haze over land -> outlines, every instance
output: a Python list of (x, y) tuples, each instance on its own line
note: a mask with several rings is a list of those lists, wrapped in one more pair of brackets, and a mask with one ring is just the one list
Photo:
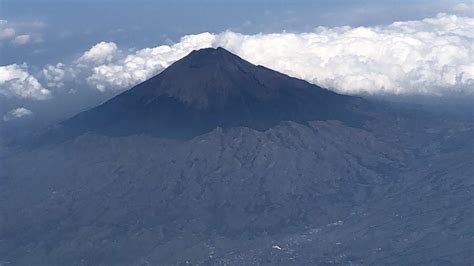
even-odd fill
[(145, 263), (248, 264), (274, 263), (293, 264), (321, 263), (368, 264), (406, 263), (411, 264), (463, 264), (471, 262), (473, 241), (469, 229), (474, 222), (472, 212), (472, 186), (474, 125), (472, 119), (368, 100), (358, 97), (341, 95), (261, 66), (255, 66), (221, 48), (208, 48), (192, 52), (159, 74), (102, 104), (38, 133), (11, 143), (2, 155), (1, 191), (3, 229), (0, 236), (5, 244), (0, 247), (6, 261), (20, 264), (43, 263), (49, 264), (140, 265)]
[[(164, 1), (127, 4), (121, 1), (94, 1), (95, 6), (85, 8), (83, 1), (42, 0), (47, 8), (29, 0), (6, 1), (8, 17), (0, 23), (0, 48), (3, 54), (0, 75), (0, 265), (363, 265), (471, 265), (474, 261), (474, 206), (473, 27), (472, 4), (455, 1), (354, 1), (300, 1), (293, 5), (261, 1), (242, 2), (217, 1), (180, 1), (181, 5)], [(28, 16), (14, 17), (22, 7)], [(180, 38), (161, 40), (171, 32)], [(314, 21), (325, 21), (327, 27), (321, 27)], [(230, 27), (232, 20), (242, 27)]]

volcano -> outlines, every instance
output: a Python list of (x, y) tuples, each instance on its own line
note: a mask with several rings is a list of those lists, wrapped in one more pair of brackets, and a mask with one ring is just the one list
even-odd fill
[(262, 131), (270, 128), (282, 121), (294, 121), (300, 123), (315, 120), (340, 120), (349, 123), (357, 123), (362, 118), (350, 109), (361, 103), (362, 99), (338, 94), (301, 80), (293, 78), (261, 66), (254, 65), (222, 48), (208, 48), (192, 52), (187, 56), (176, 62), (159, 74), (99, 106), (64, 122), (65, 136), (77, 136), (89, 131), (114, 136), (145, 134), (169, 138), (190, 138), (208, 132), (217, 127), (228, 128), (242, 126)]
[(157, 75), (100, 105), (5, 148), (0, 159), (0, 265), (327, 265), (332, 264), (353, 265), (470, 265), (473, 261), (472, 208), (474, 124), (471, 120), (421, 109), (338, 94), (309, 83), (248, 62), (221, 48), (209, 48), (192, 52)]

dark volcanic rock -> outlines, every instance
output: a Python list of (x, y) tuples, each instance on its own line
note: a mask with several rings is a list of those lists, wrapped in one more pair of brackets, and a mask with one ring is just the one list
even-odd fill
[(137, 134), (144, 134), (169, 138), (190, 138), (210, 131), (218, 126), (225, 128), (243, 126), (262, 131), (270, 128), (282, 121), (294, 121), (302, 123), (314, 120), (324, 120), (335, 119), (354, 124), (360, 122), (361, 117), (353, 110), (355, 106), (361, 105), (366, 102), (359, 98), (340, 95), (304, 81), (290, 77), (261, 66), (255, 66), (222, 48), (210, 48), (192, 52), (175, 63), (161, 73), (97, 107), (82, 113), (62, 123), (61, 127), (49, 132), (53, 139), (58, 138), (62, 139), (80, 135), (86, 132), (93, 132), (113, 136), (123, 136)]

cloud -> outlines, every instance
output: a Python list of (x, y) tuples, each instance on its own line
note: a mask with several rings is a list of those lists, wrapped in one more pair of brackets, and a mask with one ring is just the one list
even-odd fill
[(26, 35), (20, 35), (16, 36), (13, 40), (13, 43), (19, 45), (23, 45), (29, 43), (31, 39), (31, 37), (32, 36), (24, 34)]
[(42, 42), (43, 40), (41, 31), (47, 26), (46, 23), (39, 21), (9, 21), (0, 19), (0, 41), (11, 40), (11, 43), (15, 45), (22, 45), (33, 42), (34, 43)]
[(12, 38), (16, 34), (14, 29), (9, 27), (3, 28), (0, 27), (0, 40), (3, 40)]
[(474, 29), (474, 19), (441, 14), (434, 18), (415, 21), (397, 22), (384, 27), (367, 27), (317, 28), (315, 32), (298, 34), (264, 34), (249, 36), (228, 32), (220, 36), (218, 43), (254, 63), (264, 65), (277, 70), (344, 93), (352, 94), (356, 93), (427, 94), (438, 94), (454, 90), (464, 90), (473, 93), (474, 77), (473, 64), (474, 52), (472, 48)]
[[(120, 54), (116, 44), (112, 42), (101, 42), (91, 47), (87, 52), (86, 50), (79, 58), (72, 63), (68, 65), (62, 63), (58, 63), (54, 65), (50, 64), (46, 65), (38, 74), (38, 78), (44, 82), (48, 88), (55, 89), (59, 89), (65, 87), (67, 84), (71, 86), (78, 86), (76, 85), (84, 86), (88, 76), (93, 72), (96, 66), (100, 66), (109, 63)], [(75, 89), (69, 89), (69, 92), (75, 92)]]
[(50, 88), (60, 88), (70, 83), (82, 88), (87, 84), (100, 91), (113, 90), (124, 90), (155, 75), (193, 50), (209, 47), (223, 47), (255, 64), (259, 64), (345, 94), (393, 94), (412, 95), (416, 94), (441, 95), (461, 92), (474, 95), (474, 50), (472, 46), (474, 39), (474, 18), (445, 14), (440, 14), (435, 17), (421, 20), (396, 22), (386, 26), (364, 27), (319, 27), (310, 32), (296, 33), (278, 33), (247, 35), (230, 31), (217, 34), (205, 33), (184, 36), (175, 44), (143, 49), (131, 52), (122, 52), (114, 42), (100, 42), (92, 47), (71, 64), (48, 65), (40, 72), (40, 78)]
[(92, 48), (84, 53), (78, 60), (79, 63), (83, 63), (102, 64), (108, 62), (110, 62), (116, 55), (118, 51), (118, 49), (116, 44), (112, 42), (100, 42), (92, 47)]
[(64, 86), (64, 83), (66, 75), (66, 71), (68, 71), (64, 68), (67, 67), (62, 63), (58, 63), (55, 65), (47, 65), (43, 68), (41, 72), (41, 76), (47, 81), (46, 86), (52, 88), (60, 88)]
[(10, 26), (7, 20), (1, 20), (0, 18), (0, 41), (3, 40), (5, 40), (13, 38), (16, 34), (16, 32), (14, 28)]
[(28, 109), (21, 107), (19, 108), (13, 109), (3, 116), (3, 120), (6, 122), (12, 120), (28, 116), (31, 116), (33, 113)]
[(472, 13), (474, 10), (474, 8), (472, 2), (469, 4), (463, 3), (459, 3), (455, 5), (452, 9), (453, 11), (461, 13)]
[(75, 93), (78, 91), (74, 88), (88, 86), (82, 82), (81, 83), (81, 78), (77, 75), (81, 75), (82, 67), (78, 67), (77, 65), (70, 66), (62, 63), (58, 63), (55, 65), (48, 64), (42, 69), (38, 75), (39, 80), (48, 88), (52, 89), (55, 93), (59, 92), (63, 89), (67, 89), (66, 91), (70, 93)]
[[(413, 94), (429, 94), (433, 95), (461, 91), (473, 94), (474, 78), (474, 50), (472, 46), (474, 38), (474, 18), (444, 14), (440, 14), (436, 17), (415, 21), (396, 22), (386, 26), (368, 27), (344, 27), (328, 28), (320, 27), (311, 32), (299, 33), (282, 33), (247, 35), (229, 31), (218, 34), (204, 33), (185, 36), (176, 44), (143, 49), (120, 58), (111, 58), (117, 49), (114, 43), (99, 43), (86, 53), (91, 58), (99, 58), (93, 62), (108, 61), (93, 67), (86, 80), (98, 90), (118, 90), (129, 87), (151, 77), (194, 49), (222, 46), (247, 60), (337, 91), (348, 94), (366, 93)], [(111, 47), (107, 52), (90, 52), (104, 50), (95, 47)]]
[(47, 99), (51, 97), (51, 92), (43, 87), (34, 76), (30, 75), (27, 70), (27, 65), (25, 64), (20, 65), (12, 64), (13, 65), (0, 66), (0, 95), (3, 95), (7, 97), (13, 97), (30, 99), (39, 100), (43, 100)]
[(105, 64), (92, 68), (92, 74), (86, 80), (99, 90), (112, 89), (119, 89), (129, 87), (145, 80), (156, 74), (177, 60), (186, 55), (194, 49), (199, 49), (210, 46), (216, 37), (212, 34), (208, 33), (185, 36), (178, 43), (171, 46), (164, 45), (153, 48), (148, 48), (140, 50), (121, 59), (109, 64)]

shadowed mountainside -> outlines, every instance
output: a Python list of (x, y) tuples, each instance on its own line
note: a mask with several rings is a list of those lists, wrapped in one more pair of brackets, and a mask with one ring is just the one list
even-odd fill
[(470, 265), (473, 261), (473, 175), (474, 126), (471, 120), (389, 105), (356, 97), (340, 95), (260, 66), (255, 66), (222, 49), (197, 50), (157, 75), (97, 107), (82, 113), (34, 137), (36, 145), (21, 147), (2, 156), (0, 178), (0, 264), (25, 265), (171, 265), (348, 264), (391, 264)]
[(362, 99), (340, 95), (304, 81), (290, 77), (261, 66), (255, 66), (222, 48), (208, 48), (192, 52), (156, 76), (140, 84), (97, 107), (82, 113), (64, 122), (48, 133), (46, 139), (68, 139), (88, 132), (92, 132), (113, 136), (123, 136), (137, 134), (144, 134), (169, 138), (190, 138), (210, 131), (217, 127), (227, 128), (241, 126), (263, 131), (277, 125), (280, 121), (295, 121), (301, 123), (314, 120), (325, 120), (334, 119), (354, 124), (361, 123), (361, 115), (353, 109), (369, 104)]

